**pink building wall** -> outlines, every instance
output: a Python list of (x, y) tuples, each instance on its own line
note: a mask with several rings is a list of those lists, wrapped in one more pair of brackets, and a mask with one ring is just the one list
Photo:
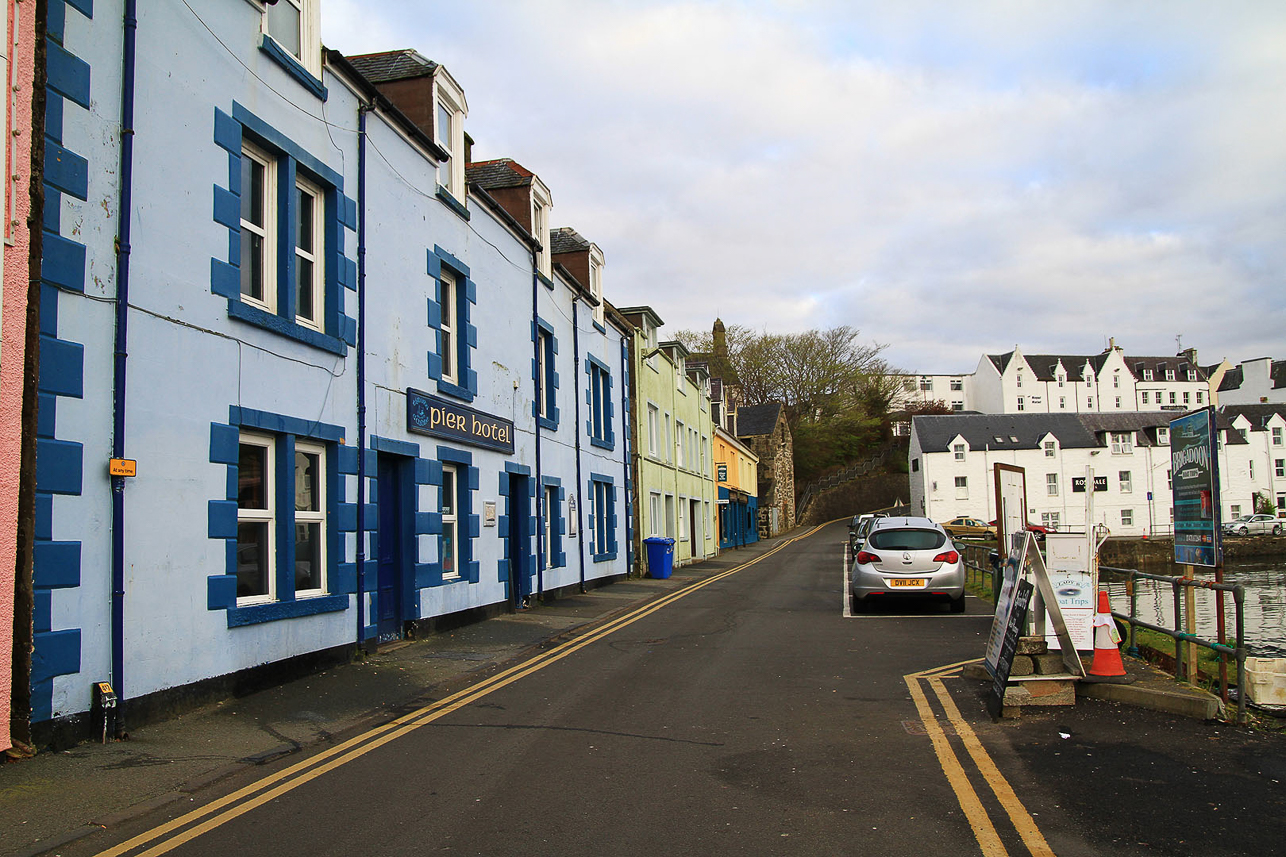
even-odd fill
[(9, 97), (5, 132), (4, 235), (2, 302), (0, 309), (0, 665), (0, 752), (11, 747), (10, 729), (16, 547), (22, 409), (30, 236), (26, 222), (32, 206), (29, 192), (30, 172), (32, 90), (35, 49), (35, 3), (6, 0), (8, 44), (5, 51), (13, 59), (8, 68), (7, 92)]

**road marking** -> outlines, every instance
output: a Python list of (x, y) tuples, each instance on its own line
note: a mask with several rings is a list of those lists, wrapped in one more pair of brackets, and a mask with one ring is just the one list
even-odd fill
[[(789, 546), (814, 534), (825, 525), (820, 525), (772, 548), (761, 556), (680, 589), (486, 679), (350, 739), (104, 851), (97, 857), (118, 857), (181, 830), (175, 835), (138, 854), (137, 857), (155, 857), (169, 851), (390, 742), (542, 669), (583, 648), (707, 586), (769, 558)], [(212, 814), (208, 820), (188, 827)]]
[[(968, 780), (964, 768), (946, 736), (948, 730), (958, 736), (977, 769), (995, 796), (1032, 857), (1056, 857), (1033, 819), (1011, 786), (1001, 773), (970, 726), (963, 717), (942, 680), (957, 673), (965, 665), (976, 663), (981, 659), (971, 659), (910, 674), (904, 677), (926, 730), (932, 740), (936, 755), (972, 827), (984, 857), (1007, 854), (996, 833), (995, 828)], [(940, 723), (921, 686), (920, 681), (927, 683), (943, 708), (948, 726)], [(982, 814), (981, 820), (975, 816), (980, 810)]]
[(943, 770), (972, 829), (984, 857), (1005, 857), (1008, 853), (1000, 839), (998, 834), (953, 750), (924, 694), (916, 676), (904, 676), (905, 680)]
[(948, 720), (1005, 811), (1033, 857), (1054, 857), (1053, 852), (1013, 789), (1000, 772), (970, 726), (962, 717), (958, 708), (943, 684), (941, 678), (935, 677), (926, 679), (942, 705)]

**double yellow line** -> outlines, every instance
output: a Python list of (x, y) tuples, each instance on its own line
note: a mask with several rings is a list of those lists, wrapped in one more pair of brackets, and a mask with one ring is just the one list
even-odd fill
[(943, 710), (947, 721), (964, 746), (970, 758), (1004, 810), (1032, 857), (1054, 857), (1052, 850), (1011, 786), (998, 769), (972, 729), (962, 716), (942, 681), (944, 677), (957, 671), (974, 659), (903, 676), (945, 774), (973, 831), (984, 857), (1004, 857), (1008, 853), (957, 755), (930, 704), (921, 682), (927, 683)]
[(782, 542), (756, 558), (687, 586), (485, 679), (462, 690), (352, 738), (102, 852), (97, 857), (118, 857), (155, 842), (134, 857), (152, 857), (163, 854), (376, 749), (542, 669), (607, 636), (707, 586), (771, 557), (788, 546), (817, 532), (820, 526)]

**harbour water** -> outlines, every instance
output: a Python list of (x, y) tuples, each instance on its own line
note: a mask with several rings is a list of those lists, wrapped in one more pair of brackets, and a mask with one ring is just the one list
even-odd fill
[[(1244, 614), (1246, 643), (1252, 656), (1271, 657), (1286, 657), (1286, 558), (1266, 558), (1255, 560), (1230, 561), (1225, 565), (1224, 582), (1241, 584), (1245, 589)], [(1140, 579), (1136, 584), (1136, 610), (1139, 620), (1167, 628), (1174, 628), (1173, 586), (1169, 583)], [(1216, 592), (1196, 588), (1197, 635), (1215, 641), (1217, 626)], [(1124, 581), (1104, 580), (1115, 613), (1129, 615), (1130, 601)], [(1226, 634), (1230, 640), (1235, 636), (1235, 612), (1232, 594), (1225, 594)], [(1213, 571), (1198, 569), (1197, 578), (1214, 581)], [(1165, 573), (1154, 569), (1148, 569), (1149, 573)]]

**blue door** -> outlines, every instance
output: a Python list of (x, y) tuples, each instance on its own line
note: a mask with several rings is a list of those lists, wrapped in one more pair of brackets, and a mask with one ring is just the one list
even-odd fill
[(378, 457), (378, 573), (376, 611), (377, 636), (380, 643), (401, 639), (403, 635), (403, 595), (406, 578), (406, 535), (409, 531), (404, 518), (407, 468), (401, 458), (381, 453)]
[(516, 606), (522, 606), (531, 593), (531, 576), (533, 565), (530, 553), (531, 536), (530, 521), (529, 481), (527, 476), (509, 474), (508, 550), (509, 554), (509, 575), (511, 583), (511, 595)]

